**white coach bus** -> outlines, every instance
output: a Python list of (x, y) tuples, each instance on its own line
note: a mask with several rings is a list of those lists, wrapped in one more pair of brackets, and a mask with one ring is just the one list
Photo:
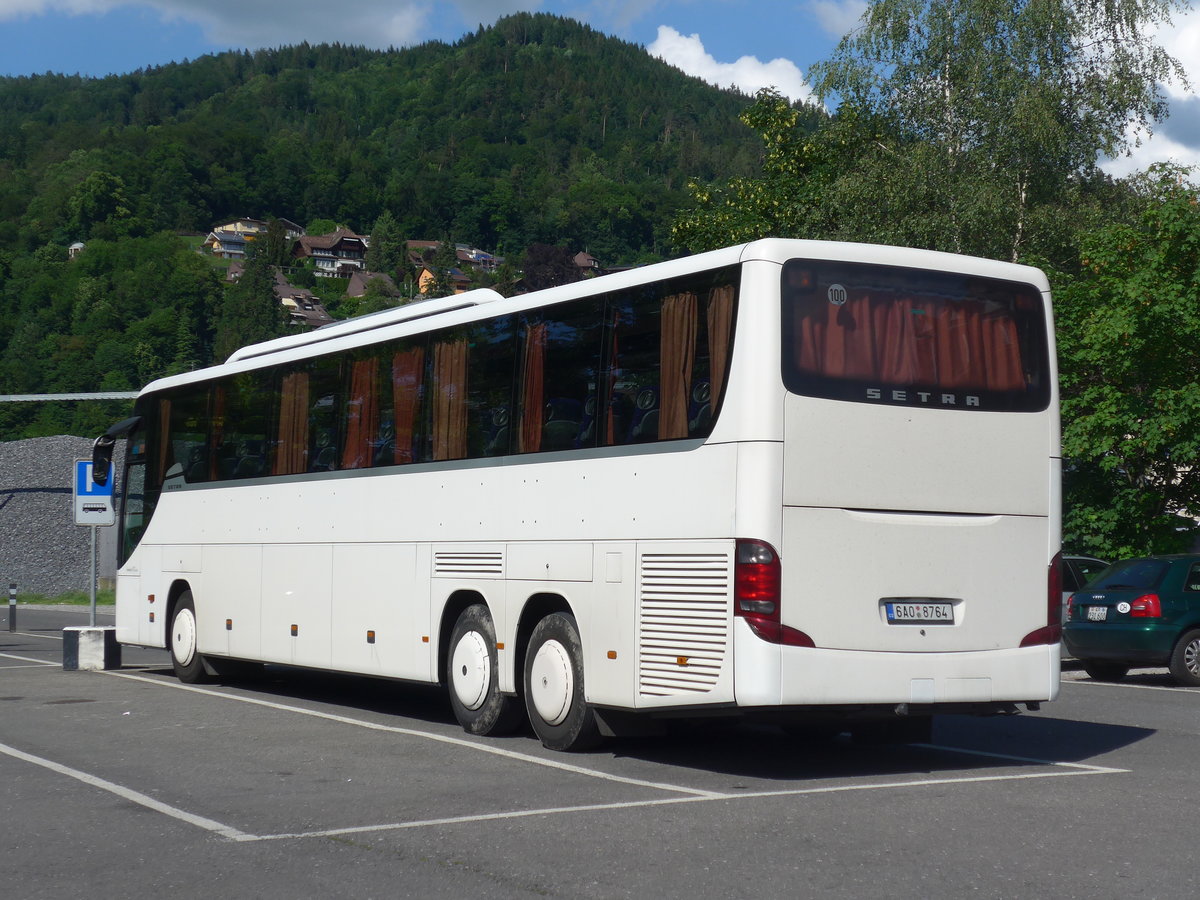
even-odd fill
[(100, 460), (127, 434), (116, 614), (120, 642), (169, 649), (177, 676), (191, 683), (263, 662), (446, 684), (455, 716), (473, 734), (499, 734), (527, 719), (546, 747), (571, 751), (678, 716), (754, 715), (920, 738), (937, 712), (996, 714), (1055, 698), (1059, 678), (1060, 439), (1048, 281), (1037, 269), (976, 258), (881, 246), (770, 239), (507, 299), (487, 289), (413, 304), (244, 348), (216, 367), (157, 380), (142, 391), (133, 416), (96, 441)]

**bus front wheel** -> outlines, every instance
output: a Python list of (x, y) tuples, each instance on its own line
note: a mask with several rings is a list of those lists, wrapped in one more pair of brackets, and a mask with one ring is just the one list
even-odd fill
[(503, 695), (498, 688), (498, 662), (495, 627), (486, 604), (478, 603), (467, 608), (459, 616), (453, 629), (447, 653), (447, 677), (451, 705), (457, 720), (468, 733), (479, 735), (499, 735), (511, 732), (521, 720), (521, 709), (516, 698)]
[(201, 683), (208, 679), (202, 657), (197, 648), (197, 627), (193, 599), (190, 591), (186, 591), (179, 596), (172, 615), (170, 633), (170, 652), (174, 672), (181, 682), (192, 684)]
[(574, 618), (566, 613), (554, 613), (541, 620), (533, 630), (527, 650), (524, 669), (524, 687), (526, 708), (534, 731), (548, 749), (563, 751), (583, 751), (595, 746), (601, 738), (594, 711), (585, 703), (584, 693), (581, 641)]

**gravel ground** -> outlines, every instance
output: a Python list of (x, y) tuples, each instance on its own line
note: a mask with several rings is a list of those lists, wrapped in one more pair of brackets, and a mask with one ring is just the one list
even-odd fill
[[(16, 583), (18, 593), (36, 593), (52, 596), (71, 590), (88, 590), (91, 529), (73, 524), (72, 481), (75, 459), (90, 458), (92, 441), (86, 437), (58, 436), (0, 443), (0, 589), (6, 598), (9, 584)], [(97, 528), (97, 564), (101, 583), (113, 577), (115, 570), (116, 527)]]

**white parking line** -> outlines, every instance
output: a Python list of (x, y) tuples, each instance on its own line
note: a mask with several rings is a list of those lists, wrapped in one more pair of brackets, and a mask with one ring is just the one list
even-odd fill
[(232, 840), (256, 839), (237, 829), (169, 805), (141, 793), (82, 771), (16, 749), (0, 743), (0, 752), (15, 758), (75, 779), (91, 786), (96, 787), (153, 810)]
[(253, 834), (165, 803), (107, 780), (0, 743), (0, 753), (57, 772), (232, 841), (249, 842), (345, 835), (599, 811), (643, 808), (687, 803), (775, 798), (863, 791), (871, 791), (1074, 776), (1124, 773), (1131, 770), (1057, 761), (928, 744), (913, 745), (933, 750), (1051, 767), (1057, 771), (896, 781), (867, 784), (848, 784), (736, 793), (699, 790), (682, 786), (623, 777), (554, 760), (545, 759), (455, 737), (378, 723), (126, 673), (100, 670), (104, 674), (270, 708), (369, 729), (429, 739), (557, 770), (641, 787), (672, 792), (677, 796), (643, 800), (511, 811), (274, 834)]
[(702, 797), (724, 797), (714, 792), (614, 775), (555, 760), (530, 755), (463, 738), (378, 723), (265, 700), (110, 670), (103, 673), (158, 686), (183, 690), (335, 722), (380, 731), (421, 738), (462, 747), (531, 764), (595, 778), (636, 786)]
[[(14, 654), (4, 653), (0, 652), (0, 657), (26, 662), (35, 663), (39, 666), (57, 666), (62, 664), (38, 659), (20, 656)], [(17, 667), (5, 667), (8, 668), (19, 668)]]
[(1065, 679), (1064, 683), (1092, 686), (1109, 687), (1131, 689), (1165, 691), (1177, 693), (1197, 693), (1196, 689), (1180, 686), (1152, 685), (1145, 685), (1121, 682)]

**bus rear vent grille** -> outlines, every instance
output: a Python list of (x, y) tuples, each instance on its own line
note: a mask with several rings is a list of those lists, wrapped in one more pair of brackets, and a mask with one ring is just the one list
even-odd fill
[(729, 637), (731, 559), (726, 553), (650, 554), (640, 557), (639, 638), (639, 690), (642, 695), (667, 696), (703, 693), (711, 690), (718, 680), (724, 660)]
[(434, 553), (434, 569), (433, 573), (435, 577), (490, 578), (502, 578), (504, 574), (504, 561), (502, 551), (454, 552), (446, 551)]

